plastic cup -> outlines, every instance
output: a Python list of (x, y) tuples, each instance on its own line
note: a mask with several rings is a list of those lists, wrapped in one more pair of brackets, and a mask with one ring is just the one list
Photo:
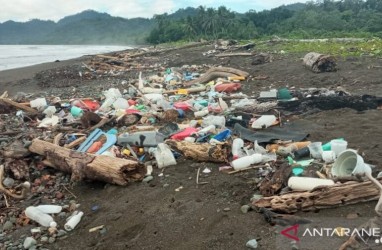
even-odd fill
[(348, 142), (344, 140), (340, 140), (336, 139), (335, 140), (331, 140), (331, 150), (334, 151), (335, 155), (338, 156), (344, 151), (348, 148), (347, 147)]
[(312, 157), (316, 159), (322, 159), (322, 152), (323, 154), (322, 146), (322, 142), (312, 142), (312, 143), (308, 145), (309, 150)]
[(323, 151), (322, 154), (322, 159), (327, 163), (331, 163), (335, 161), (336, 157), (335, 153), (333, 152), (335, 151)]
[(364, 163), (364, 162), (363, 158), (359, 155), (358, 156), (357, 151), (350, 149), (348, 149), (341, 153), (336, 160), (333, 165), (332, 170), (332, 174), (335, 176), (349, 176), (353, 174), (360, 173), (364, 173), (366, 172), (371, 173), (371, 169), (369, 165)]

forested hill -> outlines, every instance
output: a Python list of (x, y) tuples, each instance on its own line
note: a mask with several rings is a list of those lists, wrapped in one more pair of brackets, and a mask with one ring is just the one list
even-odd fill
[(156, 15), (152, 18), (137, 18), (127, 19), (89, 10), (78, 14), (66, 17), (57, 22), (50, 21), (34, 20), (25, 23), (9, 21), (0, 24), (0, 44), (116, 44), (123, 45), (170, 42), (182, 40), (187, 41), (194, 41), (202, 39), (212, 40), (221, 38), (228, 39), (252, 39), (267, 36), (276, 35), (289, 38), (306, 38), (359, 36), (364, 37), (382, 37), (382, 0), (317, 0), (304, 4), (298, 3), (258, 12), (251, 10), (245, 13), (236, 13), (222, 6), (216, 9), (202, 7), (181, 9), (171, 14)]
[(242, 14), (235, 13), (224, 7), (216, 9), (200, 7), (197, 9), (197, 13), (177, 20), (172, 20), (167, 14), (159, 15), (155, 17), (157, 24), (148, 37), (148, 41), (152, 43), (159, 43), (183, 40), (195, 40), (203, 38), (208, 40), (221, 38), (244, 39), (251, 39), (260, 37), (276, 35), (289, 38), (310, 38), (333, 37), (382, 37), (382, 0), (341, 0), (337, 1), (329, 0), (318, 0), (309, 2), (306, 4), (293, 4), (259, 12), (253, 11)]
[(90, 10), (74, 15), (65, 17), (56, 23), (51, 21), (32, 20), (24, 23), (9, 21), (0, 24), (0, 44), (119, 44), (140, 44), (144, 43), (146, 38), (154, 26), (154, 22), (152, 19), (140, 18), (127, 19), (123, 18), (110, 16), (109, 14), (97, 12)]

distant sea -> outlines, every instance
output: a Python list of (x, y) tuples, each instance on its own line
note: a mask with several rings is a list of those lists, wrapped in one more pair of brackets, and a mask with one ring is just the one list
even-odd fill
[(125, 46), (107, 46), (101, 45), (97, 46), (93, 45), (0, 45), (0, 71), (10, 69), (18, 68), (42, 63), (51, 62), (58, 60), (64, 60), (71, 59), (87, 55), (91, 55), (129, 49), (133, 47)]

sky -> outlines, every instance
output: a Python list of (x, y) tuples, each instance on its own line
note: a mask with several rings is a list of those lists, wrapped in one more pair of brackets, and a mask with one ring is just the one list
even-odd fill
[(24, 22), (33, 19), (50, 20), (57, 21), (66, 16), (71, 15), (90, 9), (100, 12), (106, 12), (113, 16), (117, 16), (126, 18), (145, 17), (151, 17), (155, 14), (172, 13), (181, 8), (202, 6), (215, 8), (224, 5), (230, 10), (242, 13), (252, 9), (258, 11), (274, 8), (284, 4), (289, 4), (299, 2), (307, 2), (307, 0), (0, 0), (0, 23), (9, 20)]

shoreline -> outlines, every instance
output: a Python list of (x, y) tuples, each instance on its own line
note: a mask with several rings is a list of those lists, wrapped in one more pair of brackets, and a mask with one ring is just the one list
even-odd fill
[[(0, 85), (1, 93), (7, 91), (11, 95), (13, 95), (20, 91), (32, 93), (41, 89), (37, 86), (37, 82), (33, 81), (34, 76), (38, 73), (47, 70), (69, 66), (73, 65), (77, 65), (86, 60), (92, 57), (88, 55), (62, 61), (56, 62), (50, 62), (42, 63), (24, 67), (4, 70), (0, 72)], [(22, 84), (23, 81), (28, 81), (28, 84)]]

